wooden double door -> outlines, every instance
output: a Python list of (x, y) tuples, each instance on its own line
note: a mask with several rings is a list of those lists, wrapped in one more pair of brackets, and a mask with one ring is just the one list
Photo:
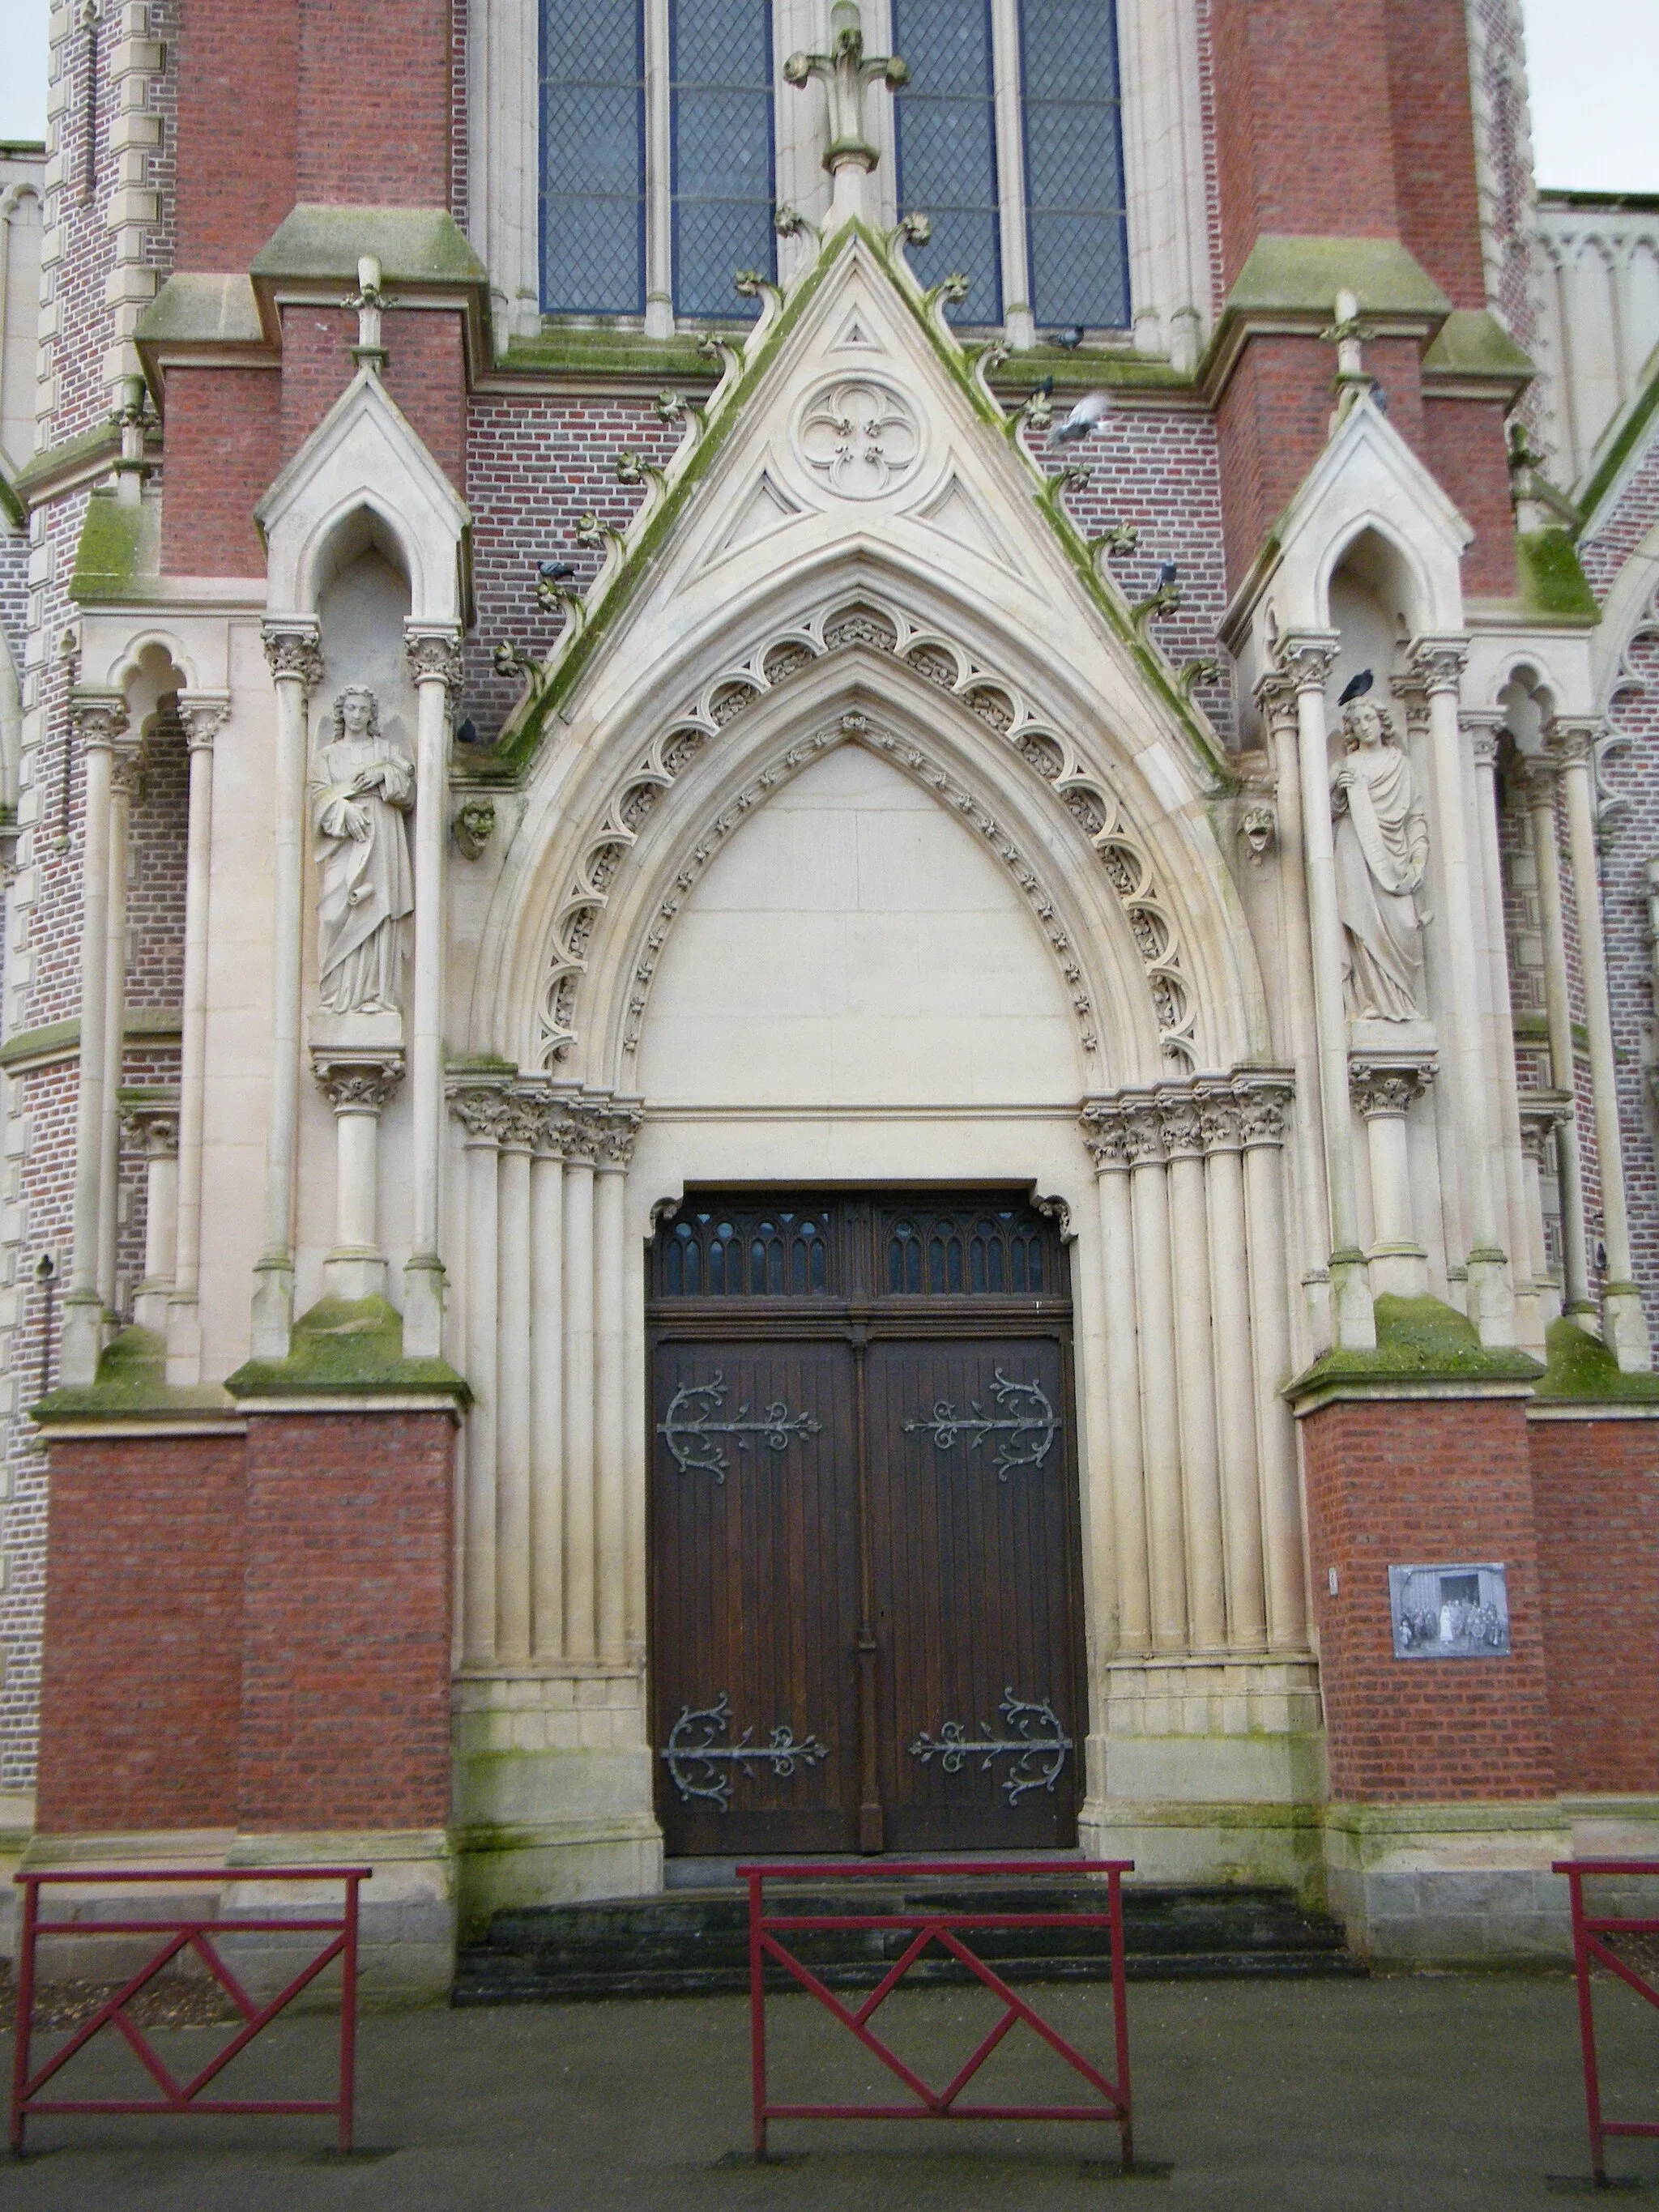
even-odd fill
[(671, 1854), (1057, 1848), (1074, 1844), (1085, 1723), (1070, 1316), (1064, 1252), (1054, 1223), (1022, 1200), (990, 1194), (913, 1198), (884, 1194), (778, 1196), (692, 1194), (659, 1228), (650, 1253), (652, 1678), (659, 1809)]

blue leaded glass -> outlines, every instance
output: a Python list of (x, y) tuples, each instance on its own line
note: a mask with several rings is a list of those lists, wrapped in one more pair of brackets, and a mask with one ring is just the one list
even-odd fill
[(773, 215), (773, 106), (770, 0), (673, 0), (671, 18), (673, 157), (674, 306), (680, 316), (732, 317), (757, 313), (759, 303), (742, 298), (733, 289), (733, 275), (744, 268), (772, 274), (776, 262)]
[(641, 0), (543, 0), (541, 61), (541, 288), (543, 309), (555, 313), (638, 314), (644, 307), (645, 142)]
[(932, 240), (909, 256), (923, 282), (931, 284), (959, 270), (970, 280), (967, 299), (948, 310), (953, 320), (978, 325), (1000, 323), (1002, 315), (992, 34), (988, 6), (977, 0), (893, 0), (893, 46), (911, 68), (910, 85), (896, 99), (897, 192), (901, 212), (924, 212), (932, 219)]
[(1032, 309), (1038, 324), (1046, 327), (1124, 328), (1131, 321), (1115, 0), (1021, 0), (1022, 58), (1028, 230)]

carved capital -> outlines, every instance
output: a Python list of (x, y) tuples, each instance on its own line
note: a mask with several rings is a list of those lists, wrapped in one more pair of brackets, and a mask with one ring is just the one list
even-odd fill
[(1576, 1108), (1571, 1093), (1549, 1091), (1522, 1095), (1518, 1101), (1522, 1146), (1525, 1158), (1536, 1167), (1544, 1165), (1544, 1149), (1553, 1130), (1572, 1126)]
[(1469, 737), (1473, 759), (1476, 768), (1494, 770), (1498, 763), (1504, 731), (1504, 721), (1502, 716), (1482, 714), (1479, 716), (1465, 715), (1464, 723)]
[(1246, 1149), (1259, 1146), (1283, 1146), (1287, 1114), (1293, 1094), (1291, 1084), (1280, 1076), (1246, 1076), (1237, 1080), (1234, 1088), (1239, 1104), (1242, 1142)]
[(211, 750), (218, 732), (229, 715), (228, 697), (201, 694), (181, 694), (179, 698), (178, 709), (190, 752)]
[(324, 663), (314, 622), (265, 623), (263, 632), (265, 653), (274, 681), (298, 681), (308, 691), (323, 679)]
[(1350, 1064), (1350, 1089), (1356, 1106), (1364, 1116), (1405, 1116), (1413, 1101), (1424, 1093), (1436, 1070), (1433, 1060), (1355, 1059)]
[(1157, 1111), (1166, 1156), (1170, 1160), (1202, 1158), (1205, 1149), (1205, 1136), (1198, 1101), (1190, 1094), (1159, 1097)]
[(1122, 1109), (1115, 1104), (1091, 1103), (1085, 1106), (1079, 1122), (1083, 1140), (1098, 1172), (1128, 1170), (1131, 1161)]
[(1231, 1085), (1226, 1083), (1202, 1084), (1198, 1088), (1197, 1111), (1204, 1149), (1207, 1152), (1241, 1150), (1243, 1141), (1242, 1106)]
[(1279, 642), (1276, 656), (1278, 671), (1296, 691), (1317, 690), (1322, 695), (1328, 682), (1340, 641), (1334, 631), (1294, 631), (1286, 633)]
[(511, 1102), (500, 1085), (481, 1085), (456, 1090), (449, 1095), (450, 1111), (462, 1125), (471, 1143), (495, 1145), (507, 1121)]
[(411, 625), (405, 628), (406, 656), (415, 684), (440, 680), (445, 684), (451, 702), (459, 697), (463, 677), (463, 660), (458, 632), (447, 626), (416, 627)]
[(139, 796), (145, 762), (143, 742), (122, 732), (111, 745), (111, 787), (113, 793), (131, 802)]
[(176, 1097), (163, 1098), (125, 1099), (119, 1105), (119, 1117), (123, 1132), (148, 1158), (174, 1158), (178, 1153), (179, 1109)]
[(1121, 1108), (1124, 1141), (1131, 1167), (1151, 1164), (1162, 1164), (1166, 1158), (1163, 1128), (1159, 1111), (1152, 1100), (1145, 1097), (1125, 1102)]
[(314, 1047), (312, 1051), (313, 1070), (318, 1083), (336, 1113), (371, 1113), (378, 1115), (402, 1080), (404, 1073), (404, 1058), (398, 1048)]
[(629, 1166), (643, 1116), (640, 1108), (618, 1104), (605, 1108), (599, 1117), (599, 1165), (606, 1170), (625, 1170)]
[(1553, 811), (1559, 769), (1559, 762), (1547, 752), (1517, 756), (1512, 774), (1525, 805), (1531, 811)]
[(1589, 769), (1594, 763), (1595, 744), (1600, 734), (1599, 727), (1592, 723), (1565, 723), (1556, 721), (1551, 725), (1546, 738), (1547, 752), (1560, 769)]
[(515, 1092), (505, 1095), (501, 1101), (502, 1109), (496, 1132), (497, 1140), (503, 1150), (533, 1151), (540, 1140), (549, 1112), (548, 1101), (540, 1092)]
[(110, 750), (130, 726), (125, 698), (120, 693), (95, 693), (77, 691), (71, 696), (70, 709), (73, 726), (80, 742), (87, 750)]
[(1254, 689), (1254, 698), (1264, 722), (1273, 734), (1294, 735), (1297, 717), (1296, 697), (1297, 686), (1289, 670), (1282, 666), (1271, 669), (1259, 678)]
[(1468, 657), (1468, 639), (1460, 635), (1424, 635), (1413, 640), (1407, 651), (1411, 678), (1427, 695), (1458, 691)]

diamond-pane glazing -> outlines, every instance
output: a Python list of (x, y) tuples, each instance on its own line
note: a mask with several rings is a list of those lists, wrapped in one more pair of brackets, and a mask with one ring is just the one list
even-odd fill
[(934, 283), (957, 269), (970, 279), (969, 297), (946, 309), (953, 321), (983, 325), (1000, 321), (1002, 313), (991, 31), (989, 11), (976, 0), (893, 0), (893, 44), (911, 67), (911, 84), (895, 100), (897, 196), (902, 210), (926, 212), (933, 222), (929, 246), (911, 250), (910, 258), (925, 283)]
[(739, 298), (732, 287), (735, 272), (744, 267), (775, 272), (776, 244), (772, 227), (773, 114), (770, 0), (672, 0), (672, 31), (674, 261), (674, 304), (679, 315), (727, 317), (755, 315), (759, 303)]
[(644, 91), (641, 0), (542, 0), (541, 246), (542, 306), (551, 313), (638, 313), (644, 305)]
[(1114, 0), (1021, 0), (1023, 100), (1029, 249), (1033, 313), (1040, 325), (1127, 328), (1130, 312)]

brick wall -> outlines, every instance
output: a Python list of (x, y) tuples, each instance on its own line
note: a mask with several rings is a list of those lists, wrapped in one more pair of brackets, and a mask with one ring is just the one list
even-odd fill
[(1463, 0), (1386, 0), (1386, 30), (1393, 161), (1401, 240), (1458, 308), (1480, 309), (1486, 305), (1475, 167), (1475, 143), (1470, 88), (1468, 32)]
[(452, 70), (450, 0), (401, 0), (396, 8), (371, 7), (362, 0), (299, 0), (297, 198), (302, 201), (367, 205), (447, 207), (450, 198)]
[(1510, 599), (1516, 590), (1514, 527), (1504, 432), (1506, 410), (1503, 402), (1425, 398), (1422, 404), (1421, 455), (1474, 532), (1474, 541), (1462, 560), (1462, 580), (1466, 594)]
[(178, 265), (184, 270), (213, 272), (244, 271), (297, 199), (298, 132), (295, 94), (299, 58), (299, 9), (292, 0), (181, 0), (179, 127)]
[[(1347, 1402), (1330, 1405), (1302, 1421), (1311, 1567), (1333, 1801), (1372, 1802), (1541, 1798), (1555, 1790), (1524, 1401), (1463, 1399)], [(1390, 1564), (1495, 1560), (1506, 1565), (1512, 1652), (1504, 1659), (1412, 1662), (1394, 1657), (1388, 1574)]]
[(1542, 1589), (1543, 1625), (1558, 1784), (1563, 1790), (1659, 1795), (1659, 1670), (1650, 1662), (1659, 1649), (1659, 1413), (1650, 1419), (1537, 1420), (1528, 1425), (1538, 1540), (1548, 1569)]
[(239, 1767), (240, 1825), (246, 1831), (441, 1826), (449, 1813), (453, 1425), (446, 1413), (251, 1416), (246, 1446), (245, 1634)]
[[(466, 396), (459, 316), (454, 313), (410, 310), (386, 314), (383, 339), (390, 358), (383, 377), (387, 392), (405, 415), (459, 491), (465, 487)], [(283, 310), (283, 343), (279, 415), (281, 459), (285, 464), (319, 422), (356, 373), (349, 350), (358, 334), (355, 314), (313, 306), (295, 306)]]
[(235, 1739), (240, 1668), (242, 1439), (236, 1437), (63, 1442), (53, 1446), (38, 1818), (44, 1832), (220, 1827), (235, 1825)]
[(281, 465), (279, 415), (281, 380), (277, 372), (173, 368), (167, 375), (167, 492), (162, 506), (161, 564), (167, 574), (263, 578), (265, 555), (253, 519), (253, 507), (276, 476)]

